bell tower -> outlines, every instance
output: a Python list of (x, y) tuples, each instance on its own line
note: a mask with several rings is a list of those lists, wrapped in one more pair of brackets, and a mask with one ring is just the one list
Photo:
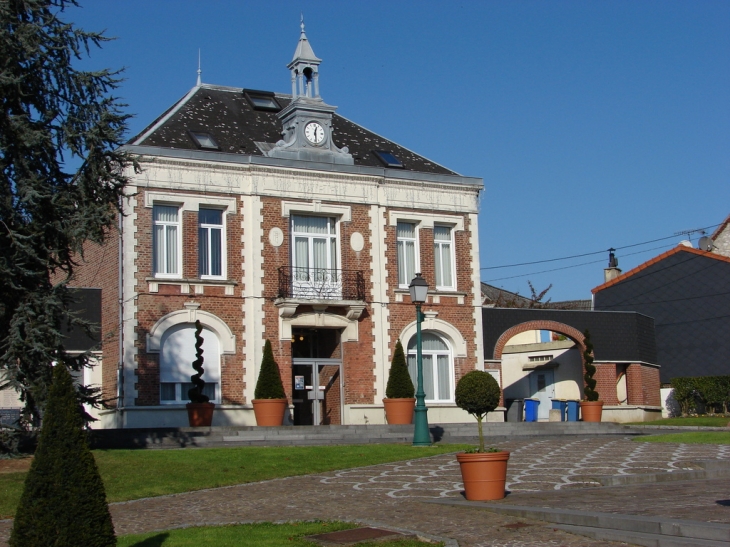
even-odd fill
[(347, 147), (339, 148), (334, 144), (332, 136), (332, 117), (338, 107), (326, 104), (320, 96), (319, 87), (319, 67), (321, 60), (315, 54), (306, 36), (304, 22), (302, 17), (300, 38), (292, 60), (287, 66), (291, 72), (292, 100), (290, 104), (279, 112), (278, 116), (282, 123), (282, 139), (266, 153), (270, 157), (347, 165), (353, 165), (354, 161)]

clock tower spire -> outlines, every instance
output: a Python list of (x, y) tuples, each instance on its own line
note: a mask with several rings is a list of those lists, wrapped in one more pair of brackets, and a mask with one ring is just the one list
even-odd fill
[(292, 102), (277, 114), (282, 123), (282, 138), (266, 153), (269, 157), (346, 165), (353, 165), (354, 161), (347, 147), (339, 148), (334, 144), (332, 130), (332, 119), (337, 107), (325, 103), (319, 93), (319, 67), (321, 60), (314, 53), (305, 33), (304, 21), (302, 16), (300, 37), (292, 60), (287, 66), (291, 72)]

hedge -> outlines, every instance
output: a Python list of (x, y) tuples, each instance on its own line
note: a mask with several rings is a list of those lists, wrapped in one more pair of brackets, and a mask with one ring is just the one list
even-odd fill
[(679, 405), (683, 415), (687, 415), (691, 413), (697, 413), (699, 405), (703, 406), (711, 414), (719, 409), (726, 414), (730, 405), (730, 376), (709, 376), (707, 377), (685, 377), (673, 378), (670, 382), (673, 389), (673, 396)]

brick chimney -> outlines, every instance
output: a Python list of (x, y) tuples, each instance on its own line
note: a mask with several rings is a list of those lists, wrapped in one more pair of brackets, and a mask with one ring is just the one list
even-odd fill
[(622, 270), (618, 268), (618, 259), (614, 256), (615, 249), (611, 248), (609, 251), (609, 261), (608, 268), (604, 269), (604, 282), (608, 282), (616, 278), (622, 274)]

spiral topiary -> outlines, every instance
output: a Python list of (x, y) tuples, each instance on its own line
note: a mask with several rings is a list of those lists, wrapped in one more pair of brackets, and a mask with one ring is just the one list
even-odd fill
[(274, 357), (270, 341), (266, 339), (261, 367), (254, 394), (254, 399), (284, 399), (286, 396), (282, 382), (279, 369)]
[(402, 345), (399, 339), (397, 341), (390, 369), (386, 390), (386, 398), (414, 398), (415, 389), (407, 365)]
[(586, 384), (584, 388), (584, 394), (587, 401), (595, 402), (599, 400), (599, 393), (595, 389), (597, 382), (593, 377), (597, 371), (596, 367), (592, 364), (594, 360), (593, 353), (593, 345), (590, 338), (590, 332), (586, 329), (584, 333), (584, 341), (585, 349), (583, 353), (584, 366), (585, 370), (584, 379)]
[(192, 365), (197, 374), (191, 375), (191, 381), (195, 386), (188, 391), (188, 397), (192, 403), (209, 403), (209, 397), (203, 393), (205, 382), (202, 378), (204, 372), (203, 365), (204, 362), (202, 345), (204, 340), (200, 334), (202, 331), (202, 325), (198, 319), (195, 323), (195, 336), (196, 342), (195, 346), (196, 352), (196, 358)]
[(485, 371), (475, 370), (464, 375), (458, 382), (455, 392), (455, 403), (461, 408), (474, 416), (478, 420), (479, 443), (478, 452), (485, 452), (482, 422), (487, 413), (495, 410), (499, 404), (501, 393), (499, 385), (492, 375)]

